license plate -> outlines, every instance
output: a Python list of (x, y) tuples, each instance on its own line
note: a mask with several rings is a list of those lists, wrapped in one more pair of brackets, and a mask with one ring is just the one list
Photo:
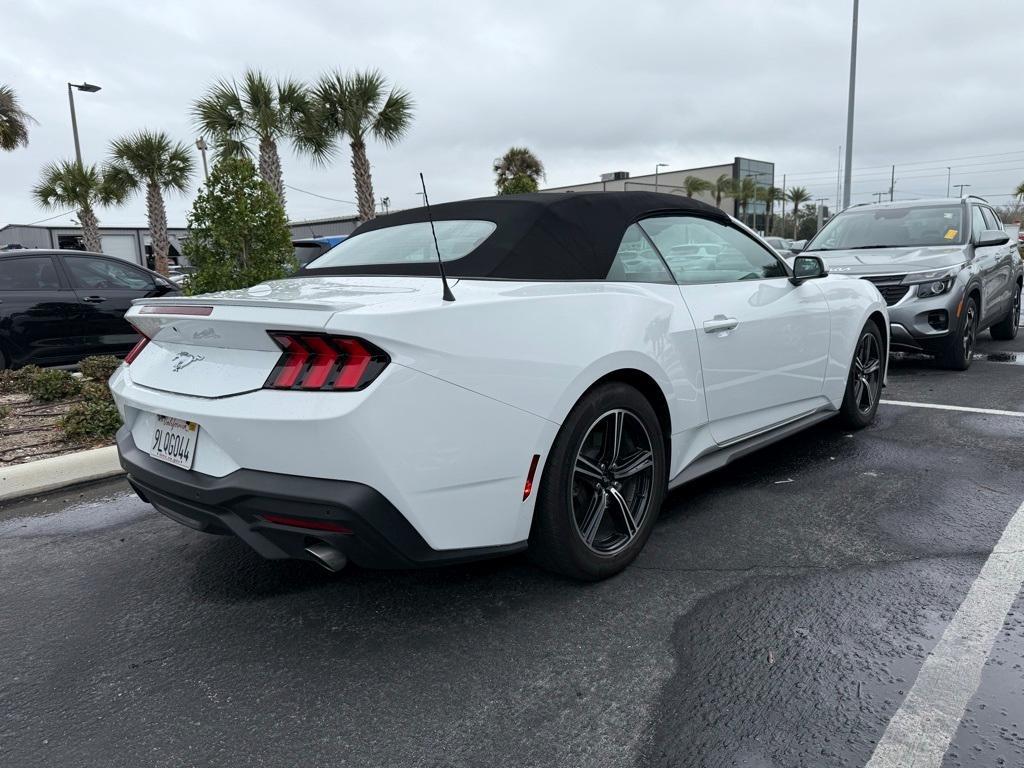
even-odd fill
[(192, 469), (199, 432), (198, 424), (189, 421), (158, 415), (154, 426), (153, 435), (149, 450), (149, 456), (187, 470)]

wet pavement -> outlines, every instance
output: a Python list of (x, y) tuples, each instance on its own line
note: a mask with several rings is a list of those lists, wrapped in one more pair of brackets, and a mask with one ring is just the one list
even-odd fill
[[(874, 426), (853, 436), (826, 423), (672, 493), (644, 553), (626, 573), (597, 585), (579, 585), (537, 571), (523, 558), (428, 571), (327, 573), (305, 563), (265, 562), (234, 539), (197, 534), (160, 516), (130, 494), (122, 480), (0, 510), (0, 766), (752, 766), (863, 766), (1024, 496), (1024, 418), (884, 405)], [(1024, 766), (1024, 598), (1018, 596), (942, 765), (949, 766)], [(894, 360), (886, 399), (1024, 412), (1024, 373), (1011, 357), (1024, 356), (1024, 339), (996, 344), (984, 336), (970, 372), (948, 374), (920, 357)]]

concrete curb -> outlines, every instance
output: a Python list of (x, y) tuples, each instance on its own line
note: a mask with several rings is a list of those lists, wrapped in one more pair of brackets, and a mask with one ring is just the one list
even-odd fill
[(115, 446), (108, 446), (24, 463), (0, 469), (0, 502), (22, 497), (35, 495), (63, 488), (68, 486), (123, 474)]

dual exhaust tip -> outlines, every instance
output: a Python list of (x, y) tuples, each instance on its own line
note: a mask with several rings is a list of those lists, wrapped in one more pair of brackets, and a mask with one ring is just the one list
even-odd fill
[(331, 572), (339, 572), (347, 565), (347, 557), (339, 550), (322, 541), (305, 548), (305, 552), (316, 562), (325, 569)]

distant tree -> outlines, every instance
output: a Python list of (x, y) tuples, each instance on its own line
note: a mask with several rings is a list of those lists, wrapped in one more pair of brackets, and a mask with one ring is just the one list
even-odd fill
[(22, 108), (15, 92), (11, 87), (5, 84), (0, 84), (0, 149), (11, 152), (19, 147), (27, 147), (29, 142), (28, 126), (36, 122), (33, 117)]
[(187, 278), (186, 291), (195, 294), (248, 287), (264, 281), (284, 277), (297, 269), (284, 210), (274, 189), (257, 174), (252, 162), (246, 158), (225, 157), (218, 161), (211, 172), (209, 182), (198, 194), (188, 219), (189, 235), (183, 250), (196, 271)]
[(545, 178), (545, 170), (542, 163), (531, 150), (525, 147), (518, 147), (512, 146), (502, 157), (495, 159), (492, 169), (495, 174), (495, 185), (499, 195), (512, 194), (537, 191), (539, 187), (539, 180)]
[(87, 250), (94, 252), (102, 252), (98, 218), (94, 210), (98, 207), (121, 203), (124, 198), (123, 192), (109, 183), (97, 165), (82, 166), (75, 161), (64, 160), (47, 164), (43, 167), (40, 182), (32, 189), (32, 196), (41, 207), (51, 210), (75, 209), (82, 228), (84, 245)]
[(810, 195), (805, 188), (797, 186), (790, 189), (786, 194), (786, 199), (793, 204), (794, 234), (794, 239), (799, 239), (797, 236), (797, 230), (799, 226), (800, 210), (801, 205), (810, 199)]
[(765, 234), (769, 234), (771, 230), (775, 202), (781, 198), (782, 193), (780, 189), (773, 186), (759, 187), (757, 193), (758, 199), (766, 204)]
[[(740, 205), (740, 220), (744, 221), (748, 213), (749, 206), (749, 202), (755, 199), (758, 189), (755, 177), (751, 176), (747, 176), (736, 181), (733, 185), (732, 196)], [(753, 228), (753, 221), (750, 226)]]
[(191, 151), (181, 142), (174, 143), (165, 133), (144, 130), (112, 141), (110, 149), (110, 160), (104, 172), (106, 183), (111, 185), (122, 198), (141, 190), (145, 191), (149, 229), (156, 269), (160, 274), (169, 275), (168, 262), (169, 244), (164, 196), (166, 192), (186, 192), (195, 166)]
[(1015, 187), (1014, 196), (1020, 202), (1024, 203), (1024, 182), (1022, 182)]
[(276, 191), (284, 207), (286, 198), (278, 144), (283, 140), (289, 141), (297, 153), (311, 156), (316, 162), (324, 162), (329, 155), (330, 140), (315, 116), (315, 102), (307, 87), (297, 81), (286, 79), (275, 82), (258, 70), (248, 69), (239, 83), (233, 80), (220, 80), (209, 89), (206, 95), (193, 105), (192, 113), (200, 132), (212, 139), (218, 157), (253, 157), (251, 143), (257, 144), (260, 175)]
[(391, 146), (403, 138), (412, 124), (414, 103), (410, 93), (395, 86), (389, 87), (385, 77), (378, 69), (348, 74), (337, 72), (322, 75), (313, 90), (322, 134), (333, 143), (348, 139), (351, 152), (351, 163), (360, 220), (365, 221), (375, 217), (376, 211), (371, 169), (366, 150), (367, 139), (372, 138), (386, 146)]
[(802, 210), (802, 216), (797, 229), (797, 239), (803, 239), (808, 240), (814, 236), (818, 231), (817, 222), (818, 206), (814, 204), (807, 204)]
[(732, 177), (726, 174), (721, 174), (711, 185), (708, 191), (710, 195), (714, 197), (716, 206), (721, 209), (722, 198), (732, 195), (734, 185)]
[(683, 182), (683, 189), (686, 196), (692, 198), (706, 192), (711, 192), (714, 186), (713, 183), (705, 179), (691, 175), (687, 175)]

